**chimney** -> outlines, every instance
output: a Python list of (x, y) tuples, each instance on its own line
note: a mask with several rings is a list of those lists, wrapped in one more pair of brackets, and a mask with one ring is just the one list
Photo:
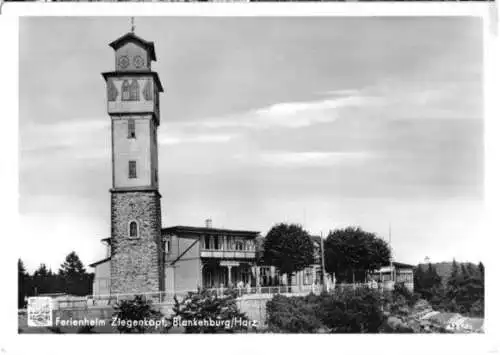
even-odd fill
[(208, 219), (206, 219), (205, 222), (205, 227), (208, 228), (212, 228), (212, 219), (210, 218)]

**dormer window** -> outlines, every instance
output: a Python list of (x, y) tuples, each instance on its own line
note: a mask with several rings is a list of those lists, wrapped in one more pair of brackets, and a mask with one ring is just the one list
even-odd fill
[(137, 238), (138, 236), (138, 225), (136, 221), (131, 221), (129, 224), (129, 237), (132, 238)]

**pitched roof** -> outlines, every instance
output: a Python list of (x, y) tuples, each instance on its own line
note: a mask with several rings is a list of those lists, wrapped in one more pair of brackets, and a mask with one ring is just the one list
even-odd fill
[(88, 265), (91, 267), (94, 267), (98, 265), (108, 261), (111, 260), (111, 257), (107, 257), (107, 258), (101, 260)]
[(151, 60), (156, 61), (155, 49), (154, 48), (154, 43), (143, 39), (136, 35), (132, 32), (129, 32), (114, 41), (109, 44), (115, 51), (126, 43), (131, 42), (139, 43), (141, 45), (146, 48), (150, 55)]
[(403, 263), (394, 261), (392, 264), (397, 268), (411, 268), (411, 269), (415, 268), (415, 266), (410, 264)]

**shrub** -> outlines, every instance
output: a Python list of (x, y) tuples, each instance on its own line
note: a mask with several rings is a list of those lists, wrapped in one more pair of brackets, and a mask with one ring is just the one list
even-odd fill
[(321, 319), (324, 325), (328, 327), (332, 333), (378, 333), (386, 318), (382, 310), (382, 303), (378, 292), (368, 289), (360, 289), (345, 292), (322, 298), (321, 311)]
[(176, 320), (186, 323), (185, 330), (186, 333), (213, 333), (221, 331), (228, 332), (232, 332), (235, 330), (247, 329), (243, 323), (231, 324), (232, 319), (247, 321), (249, 320), (244, 313), (240, 312), (237, 306), (235, 292), (234, 290), (225, 290), (224, 294), (220, 295), (217, 292), (204, 290), (199, 290), (196, 292), (191, 292), (181, 301), (174, 297), (173, 319), (175, 324)]
[(267, 322), (270, 331), (275, 332), (306, 333), (312, 333), (317, 331), (323, 325), (318, 317), (319, 309), (319, 302), (320, 298), (318, 296), (296, 297), (288, 297), (277, 295), (266, 304), (267, 318)]
[(152, 308), (151, 301), (146, 301), (144, 297), (137, 294), (132, 300), (123, 300), (114, 305), (114, 310), (113, 317), (116, 317), (122, 321), (124, 321), (124, 325), (120, 322), (117, 328), (120, 333), (144, 333), (147, 328), (147, 324), (144, 324), (143, 321), (156, 320), (161, 318), (162, 316), (161, 312), (157, 311)]
[(311, 333), (326, 330), (333, 333), (374, 333), (379, 332), (385, 320), (382, 308), (382, 302), (378, 292), (370, 290), (347, 290), (333, 295), (323, 294), (319, 296), (311, 295), (303, 297), (294, 297), (276, 296), (266, 304), (267, 316), (267, 323), (271, 331), (280, 332), (303, 333)]
[(411, 291), (407, 288), (403, 282), (396, 282), (394, 286), (393, 294), (397, 297), (397, 296), (401, 296), (402, 297), (410, 303), (413, 301), (413, 295)]

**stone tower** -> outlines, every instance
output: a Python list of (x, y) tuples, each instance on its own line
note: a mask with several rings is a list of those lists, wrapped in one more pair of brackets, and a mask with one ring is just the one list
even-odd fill
[(163, 89), (157, 73), (151, 70), (151, 62), (156, 60), (154, 44), (143, 39), (130, 32), (109, 44), (115, 52), (115, 71), (102, 73), (107, 85), (107, 103), (108, 113), (111, 119), (112, 145), (111, 229), (111, 293), (136, 293), (164, 291), (164, 258), (161, 239), (161, 210), (158, 177), (158, 164), (157, 131), (160, 122), (159, 95)]

